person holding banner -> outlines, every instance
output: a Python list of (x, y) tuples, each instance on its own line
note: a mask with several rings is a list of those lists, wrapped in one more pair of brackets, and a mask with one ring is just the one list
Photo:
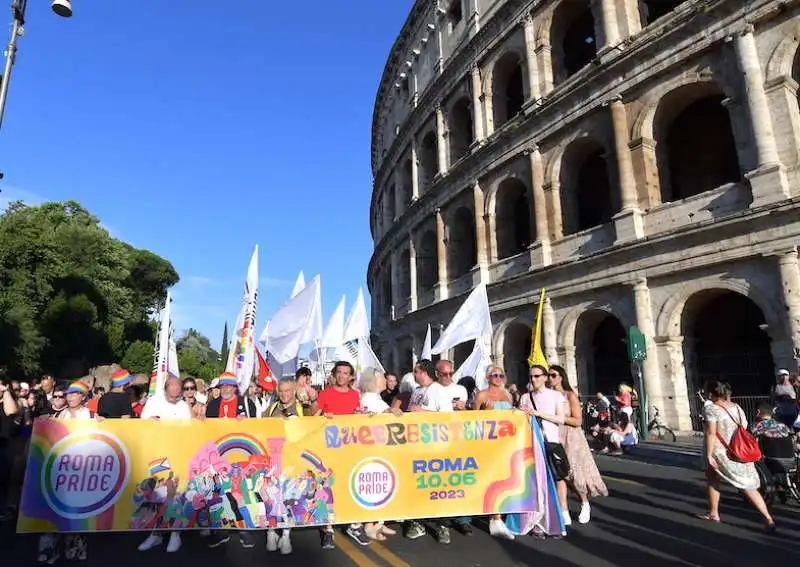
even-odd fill
[[(165, 382), (163, 395), (154, 395), (148, 399), (142, 411), (141, 419), (166, 420), (191, 420), (192, 416), (189, 406), (182, 398), (182, 384), (178, 378), (173, 375), (168, 375)], [(146, 551), (163, 544), (163, 537), (158, 531), (153, 531), (138, 547), (138, 551)], [(171, 531), (166, 551), (170, 553), (175, 553), (180, 549), (182, 542), (180, 533), (176, 531)], [(159, 500), (166, 502), (168, 497), (167, 486), (157, 488), (156, 494)]]
[[(356, 390), (352, 389), (350, 385), (355, 376), (355, 369), (351, 363), (344, 361), (337, 361), (332, 370), (332, 384), (324, 389), (318, 396), (316, 415), (323, 415), (328, 418), (332, 418), (337, 415), (352, 415), (360, 412), (360, 393)], [(368, 537), (362, 524), (355, 523), (348, 526), (345, 533), (362, 546), (368, 546), (372, 540)], [(334, 549), (334, 532), (332, 526), (326, 526), (322, 532), (322, 545), (324, 549)]]
[[(564, 526), (571, 526), (571, 518), (569, 512), (567, 500), (567, 481), (571, 473), (570, 464), (564, 448), (560, 441), (559, 427), (566, 423), (565, 410), (567, 403), (563, 394), (547, 387), (548, 370), (540, 365), (533, 365), (529, 370), (530, 389), (520, 400), (519, 409), (523, 411), (528, 415), (538, 419), (544, 438), (547, 457), (556, 486), (561, 508)], [(537, 527), (533, 515), (526, 515), (530, 521), (523, 528), (523, 534)]]
[[(294, 379), (290, 378), (281, 378), (278, 383), (277, 390), (277, 394), (278, 400), (272, 403), (265, 411), (265, 417), (270, 418), (295, 419), (303, 418), (303, 406), (296, 398), (296, 384)], [(267, 533), (267, 550), (272, 552), (280, 550), (281, 555), (288, 555), (292, 553), (292, 549), (290, 537), (290, 528), (283, 528), (280, 537), (275, 529), (269, 529)]]
[[(487, 381), (490, 386), (477, 394), (475, 401), (475, 407), (480, 410), (510, 410), (514, 409), (514, 403), (512, 395), (506, 388), (506, 376), (504, 370), (497, 366), (491, 366), (487, 372)], [(512, 540), (515, 538), (514, 534), (509, 530), (503, 520), (502, 515), (495, 514), (490, 517), (489, 527), (491, 535)]]
[[(206, 409), (206, 418), (236, 419), (240, 420), (257, 416), (256, 404), (239, 394), (237, 377), (233, 373), (225, 372), (216, 380), (220, 393), (218, 398), (209, 399)], [(229, 542), (231, 538), (229, 532), (214, 531), (210, 533), (208, 546), (213, 549)], [(251, 548), (255, 545), (248, 532), (240, 531), (239, 536), (240, 545), (244, 548)]]
[[(59, 414), (56, 419), (67, 420), (78, 419), (83, 420), (94, 419), (94, 414), (84, 405), (90, 390), (90, 386), (80, 379), (71, 383), (66, 392), (67, 405)], [(55, 534), (42, 534), (39, 539), (37, 560), (39, 563), (54, 564), (59, 558), (59, 536)], [(67, 534), (64, 539), (65, 556), (67, 560), (87, 560), (87, 543), (84, 534)]]
[[(436, 372), (433, 362), (429, 360), (423, 359), (418, 362), (414, 368), (414, 377), (418, 385), (411, 395), (408, 408), (409, 412), (454, 412), (453, 400), (447, 390), (438, 382), (434, 379)], [(450, 531), (442, 519), (432, 520), (436, 534), (436, 538), (439, 543), (445, 545), (451, 543)], [(406, 538), (413, 540), (425, 536), (426, 530), (420, 521), (412, 520), (407, 523), (406, 532)]]

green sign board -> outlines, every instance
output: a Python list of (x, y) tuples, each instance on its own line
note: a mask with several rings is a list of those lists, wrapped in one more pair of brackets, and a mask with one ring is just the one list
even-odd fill
[(646, 352), (646, 338), (637, 326), (631, 326), (628, 333), (628, 350), (629, 360), (632, 362), (645, 360), (647, 355)]

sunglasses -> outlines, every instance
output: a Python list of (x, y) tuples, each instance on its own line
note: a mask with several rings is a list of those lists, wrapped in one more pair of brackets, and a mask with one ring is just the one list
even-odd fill
[(64, 399), (66, 396), (63, 394), (59, 394), (57, 395), (53, 395), (52, 398), (57, 399)]
[(557, 373), (553, 372), (554, 373), (549, 373), (548, 376), (552, 378), (558, 378), (561, 376)]
[(197, 390), (196, 386), (187, 386), (183, 388), (183, 391), (195, 391)]
[(540, 373), (538, 374), (531, 374), (530, 373), (529, 378), (539, 378), (547, 375)]
[(492, 378), (505, 378), (505, 374), (501, 373), (493, 373), (489, 375)]

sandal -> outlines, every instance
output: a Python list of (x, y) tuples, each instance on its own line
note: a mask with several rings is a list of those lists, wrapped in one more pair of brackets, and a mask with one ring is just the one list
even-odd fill
[(378, 533), (388, 536), (395, 535), (397, 532), (394, 530), (382, 524), (379, 528)]
[(704, 514), (700, 514), (696, 515), (696, 518), (703, 520), (719, 523), (720, 522), (720, 518), (719, 516), (715, 516), (708, 513)]

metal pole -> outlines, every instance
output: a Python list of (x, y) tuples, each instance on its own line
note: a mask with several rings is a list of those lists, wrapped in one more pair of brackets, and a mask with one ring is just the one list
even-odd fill
[(648, 437), (648, 405), (647, 394), (645, 388), (643, 376), (643, 366), (642, 361), (637, 360), (635, 363), (636, 374), (638, 384), (637, 385), (639, 396), (639, 423), (635, 425), (639, 428), (640, 439), (645, 441)]
[(17, 48), (16, 46), (18, 38), (22, 37), (27, 0), (13, 0), (11, 7), (13, 18), (11, 36), (5, 52), (5, 60), (3, 74), (0, 83), (0, 129), (2, 124), (13, 65), (14, 65)]

